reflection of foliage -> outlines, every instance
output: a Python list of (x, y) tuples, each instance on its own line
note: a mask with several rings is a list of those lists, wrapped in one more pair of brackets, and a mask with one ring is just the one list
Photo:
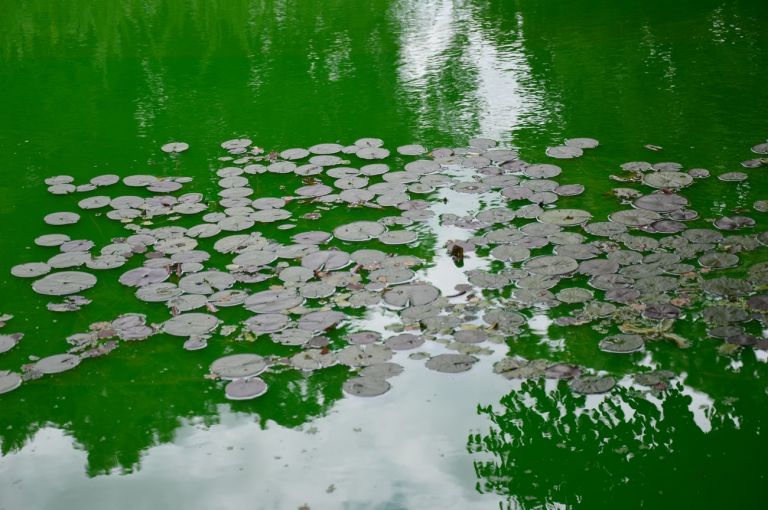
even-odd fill
[[(128, 375), (124, 379), (94, 365), (88, 374), (84, 365), (77, 375), (83, 377), (61, 378), (53, 386), (51, 379), (42, 384), (30, 384), (22, 391), (3, 396), (3, 422), (14, 425), (0, 428), (0, 452), (4, 455), (22, 448), (43, 427), (54, 426), (66, 431), (87, 454), (87, 472), (89, 476), (96, 476), (117, 470), (129, 473), (140, 468), (142, 453), (154, 446), (174, 441), (177, 429), (191, 422), (205, 426), (216, 425), (225, 402), (234, 412), (256, 414), (262, 426), (270, 422), (287, 427), (297, 427), (326, 412), (341, 396), (341, 385), (349, 372), (340, 367), (307, 375), (292, 370), (269, 374), (265, 378), (270, 385), (270, 391), (257, 401), (231, 402), (226, 400), (222, 390), (196, 374), (191, 368), (197, 362), (190, 357), (180, 357), (175, 366), (179, 373)], [(112, 357), (114, 363), (123, 361)]]
[(696, 426), (689, 410), (691, 399), (677, 388), (668, 392), (658, 405), (642, 394), (626, 388), (619, 388), (596, 407), (584, 406), (584, 397), (575, 396), (562, 383), (555, 391), (547, 392), (542, 381), (524, 383), (522, 391), (510, 393), (501, 400), (504, 410), (500, 413), (491, 406), (479, 407), (479, 413), (487, 415), (495, 426), (487, 435), (475, 434), (468, 439), (471, 452), (493, 455), (493, 460), (476, 460), (475, 467), (479, 480), (478, 489), (483, 492), (495, 492), (506, 497), (508, 508), (548, 508), (557, 503), (578, 508), (759, 508), (755, 488), (763, 475), (745, 467), (765, 455), (766, 445), (759, 435), (759, 427), (751, 423), (749, 427), (721, 409), (710, 412), (712, 431), (706, 434)]

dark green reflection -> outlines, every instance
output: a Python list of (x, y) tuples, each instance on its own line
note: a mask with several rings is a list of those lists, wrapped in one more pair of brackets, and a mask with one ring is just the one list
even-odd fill
[(768, 449), (760, 437), (766, 423), (764, 417), (755, 413), (756, 398), (727, 399), (700, 410), (703, 400), (683, 393), (681, 384), (660, 395), (651, 396), (628, 388), (617, 389), (596, 406), (570, 392), (563, 383), (555, 389), (545, 390), (544, 382), (525, 382), (521, 390), (510, 393), (500, 401), (501, 407), (479, 406), (477, 412), (487, 416), (493, 425), (489, 432), (470, 435), (468, 444), (470, 451), (479, 455), (475, 467), (479, 479), (478, 490), (505, 495), (505, 508), (537, 508), (558, 504), (573, 508), (716, 508), (735, 506), (741, 508), (761, 508), (761, 498), (754, 489), (765, 482), (763, 470), (748, 468), (761, 461)]

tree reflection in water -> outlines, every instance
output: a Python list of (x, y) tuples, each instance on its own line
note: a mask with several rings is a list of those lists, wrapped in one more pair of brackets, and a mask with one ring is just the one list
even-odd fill
[(502, 507), (511, 509), (566, 508), (763, 508), (753, 487), (765, 480), (763, 469), (752, 466), (766, 457), (766, 443), (761, 436), (762, 423), (758, 420), (744, 420), (738, 400), (724, 400), (707, 409), (704, 418), (712, 427), (707, 433), (694, 422), (692, 411), (700, 412), (695, 401), (679, 382), (663, 394), (653, 395), (627, 387), (619, 387), (607, 396), (575, 396), (562, 381), (556, 388), (552, 382), (529, 381), (500, 400), (501, 408), (478, 406), (478, 413), (487, 416), (493, 424), (488, 432), (469, 435), (468, 449), (476, 455), (475, 468), (479, 492), (494, 492), (506, 497)]

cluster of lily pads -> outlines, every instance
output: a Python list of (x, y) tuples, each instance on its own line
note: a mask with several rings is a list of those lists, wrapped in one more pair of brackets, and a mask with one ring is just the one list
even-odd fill
[[(254, 399), (268, 390), (260, 375), (281, 366), (309, 372), (342, 363), (355, 372), (342, 388), (350, 395), (375, 397), (391, 389), (388, 380), (404, 368), (391, 360), (397, 351), (417, 350), (428, 342), (445, 346), (442, 354), (414, 351), (409, 357), (424, 360), (427, 369), (451, 373), (468, 371), (488, 350), (487, 343), (502, 343), (521, 334), (533, 312), (563, 307), (554, 324), (565, 326), (591, 324), (601, 335), (595, 347), (607, 353), (624, 354), (643, 350), (648, 341), (667, 340), (683, 348), (692, 340), (674, 332), (677, 319), (696, 315), (708, 324), (708, 336), (724, 340), (724, 353), (747, 346), (768, 349), (755, 327), (768, 319), (768, 261), (750, 266), (747, 279), (716, 274), (741, 265), (741, 254), (768, 244), (768, 232), (755, 232), (756, 219), (742, 214), (717, 217), (706, 228), (681, 191), (711, 174), (706, 169), (685, 169), (678, 163), (627, 162), (620, 166), (626, 173), (611, 178), (636, 185), (612, 190), (620, 209), (599, 221), (587, 210), (558, 206), (558, 200), (583, 194), (584, 185), (556, 182), (563, 169), (553, 164), (523, 162), (514, 149), (498, 147), (493, 139), (475, 138), (465, 148), (398, 147), (397, 168), (382, 161), (395, 158), (379, 139), (363, 138), (350, 145), (328, 143), (267, 153), (246, 138), (223, 142), (216, 203), (195, 192), (177, 194), (191, 178), (132, 175), (121, 179), (125, 186), (142, 188), (152, 196), (91, 194), (77, 203), (81, 210), (100, 212), (124, 225), (130, 234), (96, 250), (94, 242), (57, 233), (37, 237), (36, 244), (59, 250), (47, 260), (23, 263), (10, 269), (14, 277), (31, 278), (34, 292), (65, 299), (48, 305), (53, 312), (75, 311), (91, 301), (80, 294), (97, 285), (96, 273), (141, 264), (122, 272), (117, 280), (144, 302), (165, 303), (171, 318), (152, 325), (143, 314), (125, 314), (68, 337), (70, 351), (34, 361), (19, 372), (0, 372), (0, 393), (11, 391), (24, 381), (74, 368), (82, 359), (106, 355), (124, 341), (139, 341), (161, 333), (183, 338), (185, 350), (204, 349), (214, 334), (239, 340), (269, 341), (296, 349), (292, 357), (265, 357), (250, 352), (218, 358), (210, 367), (210, 378), (229, 381), (224, 390), (228, 399)], [(418, 245), (438, 223), (465, 233), (443, 247), (467, 280), (447, 296), (417, 271), (429, 262), (388, 247)], [(616, 379), (575, 365), (509, 356), (496, 363), (493, 370), (507, 378), (568, 378), (575, 393), (609, 392)], [(308, 230), (295, 233), (287, 245), (265, 236), (268, 224), (284, 231), (338, 210), (369, 210), (378, 219), (341, 222), (332, 231)], [(374, 331), (347, 331), (348, 310), (378, 308), (396, 312), (401, 324), (389, 328), (389, 337)], [(435, 213), (436, 194), (444, 192), (482, 197), (489, 206), (465, 215)], [(120, 183), (118, 175), (103, 175), (77, 186), (69, 175), (45, 180), (53, 194), (88, 193)], [(597, 139), (575, 138), (545, 152), (551, 158), (570, 159), (598, 147)], [(44, 222), (59, 227), (79, 222), (79, 213), (64, 211), (45, 215)], [(240, 307), (252, 315), (237, 324), (226, 324), (216, 314), (228, 307)], [(659, 388), (672, 374), (663, 371), (637, 375), (638, 384)], [(281, 196), (257, 196), (258, 182), (279, 179)], [(0, 335), (0, 353), (14, 348), (23, 335)], [(161, 147), (175, 159), (190, 146), (174, 141)], [(728, 183), (749, 178), (743, 172), (728, 172), (717, 176)], [(345, 346), (334, 349), (328, 334), (339, 330)], [(193, 218), (199, 221), (188, 227), (166, 223)], [(768, 201), (755, 202), (755, 212), (766, 212)], [(465, 258), (476, 260), (471, 269), (461, 269)], [(768, 145), (761, 143), (752, 150), (765, 155)]]

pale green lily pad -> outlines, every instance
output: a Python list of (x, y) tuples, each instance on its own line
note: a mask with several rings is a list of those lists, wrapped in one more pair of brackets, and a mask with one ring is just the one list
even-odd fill
[(389, 390), (392, 385), (383, 378), (371, 376), (362, 376), (360, 377), (354, 377), (346, 381), (342, 386), (343, 391), (348, 394), (360, 397), (373, 397), (381, 395)]
[(38, 360), (32, 367), (34, 371), (44, 374), (55, 374), (70, 370), (78, 366), (81, 360), (79, 356), (72, 354), (58, 354)]
[(227, 384), (225, 388), (225, 395), (227, 399), (234, 400), (250, 400), (261, 396), (266, 393), (268, 386), (263, 380), (257, 377), (235, 380)]
[(613, 353), (629, 353), (636, 352), (643, 349), (644, 345), (643, 339), (640, 335), (632, 334), (619, 334), (603, 338), (599, 344), (599, 348), (603, 351)]
[(213, 362), (210, 367), (210, 372), (219, 377), (226, 380), (232, 380), (255, 376), (266, 370), (267, 364), (264, 358), (255, 354), (236, 354), (220, 358)]
[(612, 389), (616, 384), (616, 380), (610, 376), (581, 376), (571, 380), (569, 386), (574, 393), (585, 394), (597, 394), (606, 393)]
[(8, 393), (16, 389), (21, 386), (22, 382), (22, 377), (18, 373), (2, 370), (0, 370), (0, 394)]
[(195, 335), (202, 335), (208, 333), (216, 328), (220, 321), (212, 314), (194, 313), (184, 313), (171, 318), (162, 324), (162, 331), (168, 334), (175, 336), (189, 337)]
[(428, 369), (445, 373), (458, 373), (465, 372), (471, 369), (474, 364), (479, 360), (474, 356), (462, 354), (441, 354), (428, 359), (425, 365)]

